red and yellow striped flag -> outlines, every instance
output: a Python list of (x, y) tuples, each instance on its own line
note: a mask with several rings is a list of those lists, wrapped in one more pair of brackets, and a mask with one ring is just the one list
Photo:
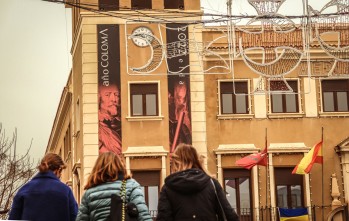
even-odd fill
[(311, 149), (302, 159), (298, 165), (296, 165), (296, 166), (292, 172), (292, 174), (308, 174), (312, 168), (313, 164), (316, 163), (322, 164), (323, 162), (322, 143), (322, 141), (321, 141), (314, 146)]

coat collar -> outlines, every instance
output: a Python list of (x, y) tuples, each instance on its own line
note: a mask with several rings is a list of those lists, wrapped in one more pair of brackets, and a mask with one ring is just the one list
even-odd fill
[(59, 180), (59, 178), (50, 170), (47, 172), (39, 172), (33, 179), (45, 178), (56, 179), (54, 180)]

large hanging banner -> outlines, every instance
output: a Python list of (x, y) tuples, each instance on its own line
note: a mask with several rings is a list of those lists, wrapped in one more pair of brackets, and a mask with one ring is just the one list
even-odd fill
[(192, 142), (191, 124), (190, 103), (190, 75), (181, 75), (177, 73), (190, 73), (189, 66), (189, 57), (188, 26), (184, 24), (166, 24), (166, 33), (167, 45), (176, 45), (177, 50), (182, 50), (179, 56), (167, 57), (168, 71), (168, 82), (169, 116), (169, 126), (170, 144), (171, 152), (173, 152), (176, 146), (181, 143), (191, 144)]
[(99, 132), (99, 153), (108, 152), (113, 152), (117, 154), (122, 154), (121, 131), (121, 122), (120, 89), (120, 54), (119, 31), (119, 25), (102, 24), (104, 25), (97, 25), (98, 39), (98, 110)]

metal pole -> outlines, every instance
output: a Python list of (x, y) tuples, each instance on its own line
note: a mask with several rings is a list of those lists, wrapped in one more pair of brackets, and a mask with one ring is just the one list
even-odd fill
[[(268, 220), (267, 217), (267, 213), (268, 197), (268, 176), (269, 168), (269, 164), (268, 160), (267, 160), (266, 173), (266, 196), (265, 194), (266, 200), (266, 206), (265, 204), (266, 212), (266, 220)], [(265, 130), (265, 148), (267, 148), (267, 127)], [(268, 152), (267, 154), (267, 159), (268, 159)], [(271, 212), (270, 213), (271, 215)]]
[(228, 46), (229, 56), (229, 63), (232, 74), (233, 76), (233, 69), (232, 71), (233, 63), (233, 57), (235, 57), (235, 41), (234, 34), (235, 34), (232, 28), (233, 27), (232, 22), (232, 0), (227, 0), (226, 5), (227, 3), (227, 13), (228, 17), (227, 26)]
[(324, 147), (323, 139), (324, 129), (322, 126), (321, 139), (322, 142), (321, 151), (323, 159), (322, 166), (322, 204), (321, 209), (322, 207), (322, 221), (324, 221), (324, 207), (325, 209), (324, 204), (324, 155), (323, 148), (324, 150), (323, 146)]

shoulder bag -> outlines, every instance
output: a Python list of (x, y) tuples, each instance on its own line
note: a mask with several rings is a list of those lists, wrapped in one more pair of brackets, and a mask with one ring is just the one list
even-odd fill
[(111, 197), (110, 216), (109, 221), (136, 221), (138, 216), (138, 212), (137, 208), (135, 204), (131, 202), (127, 203), (126, 200), (126, 180), (123, 180), (121, 187), (121, 192), (120, 196), (114, 193)]
[(216, 187), (213, 180), (211, 178), (211, 182), (213, 186), (217, 200), (219, 204), (223, 220), (223, 221), (227, 221), (227, 219), (223, 208), (219, 199), (216, 189)]

